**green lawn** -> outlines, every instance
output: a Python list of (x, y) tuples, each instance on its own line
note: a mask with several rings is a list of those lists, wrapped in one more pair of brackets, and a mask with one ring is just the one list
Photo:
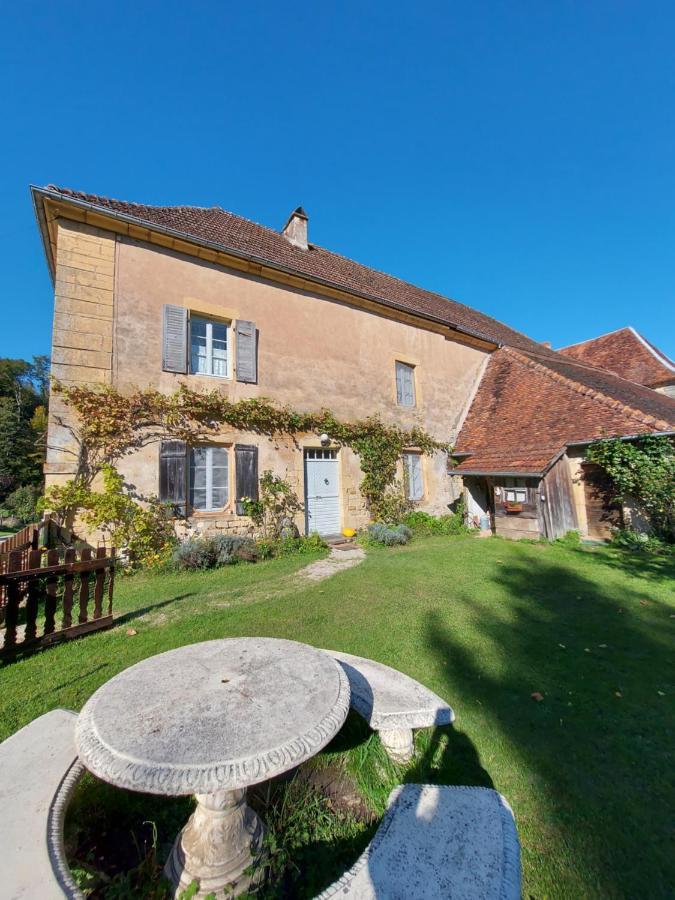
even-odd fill
[[(408, 780), (432, 778), (449, 783), (495, 785), (514, 808), (522, 843), (525, 897), (671, 897), (675, 880), (675, 856), (668, 844), (675, 798), (673, 779), (673, 629), (675, 622), (675, 563), (671, 560), (635, 557), (608, 548), (582, 549), (459, 537), (419, 539), (403, 548), (370, 552), (364, 564), (317, 585), (299, 584), (293, 573), (311, 558), (289, 558), (198, 574), (119, 579), (115, 594), (117, 627), (16, 662), (0, 670), (0, 737), (6, 736), (36, 716), (59, 705), (77, 709), (98, 686), (120, 670), (153, 653), (190, 642), (231, 635), (281, 636), (375, 658), (409, 673), (448, 699), (457, 714), (456, 727), (421, 736), (418, 745), (421, 757), (407, 773)], [(541, 703), (530, 698), (536, 690), (545, 696)]]

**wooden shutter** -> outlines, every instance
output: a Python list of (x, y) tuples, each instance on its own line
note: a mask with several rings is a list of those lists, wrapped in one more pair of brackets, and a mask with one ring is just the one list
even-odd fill
[(159, 474), (159, 497), (161, 501), (171, 503), (176, 509), (178, 514), (186, 515), (187, 511), (187, 446), (184, 441), (174, 440), (160, 442)]
[(163, 340), (162, 363), (163, 371), (187, 374), (187, 336), (188, 312), (186, 308), (173, 305), (165, 304), (163, 308)]
[(258, 447), (250, 445), (235, 445), (236, 502), (236, 511), (238, 515), (245, 515), (244, 505), (239, 500), (245, 496), (253, 500), (258, 500)]
[(255, 323), (250, 321), (238, 320), (236, 324), (236, 377), (238, 382), (257, 383), (257, 335)]

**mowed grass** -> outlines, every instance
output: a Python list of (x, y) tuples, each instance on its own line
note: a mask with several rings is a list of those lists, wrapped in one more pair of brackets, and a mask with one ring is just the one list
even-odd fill
[[(375, 658), (411, 674), (447, 699), (458, 716), (454, 728), (419, 733), (417, 758), (406, 773), (383, 772), (382, 785), (357, 738), (345, 737), (356, 777), (361, 756), (365, 764), (358, 784), (380, 810), (392, 778), (494, 786), (506, 796), (515, 811), (522, 844), (524, 897), (673, 897), (675, 856), (672, 852), (674, 683), (675, 567), (673, 560), (633, 556), (607, 548), (587, 549), (458, 537), (418, 539), (406, 547), (370, 552), (364, 564), (316, 585), (300, 581), (295, 573), (312, 558), (289, 558), (192, 575), (142, 576), (119, 580), (115, 592), (116, 628), (18, 661), (0, 670), (0, 736), (4, 737), (43, 712), (58, 706), (78, 709), (100, 684), (139, 659), (183, 644), (225, 636), (279, 636)], [(534, 691), (544, 695), (540, 703), (531, 698)]]

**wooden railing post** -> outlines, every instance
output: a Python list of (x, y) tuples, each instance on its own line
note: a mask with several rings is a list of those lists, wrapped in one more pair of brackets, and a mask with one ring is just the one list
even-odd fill
[(113, 607), (113, 593), (115, 569), (115, 559), (116, 549), (113, 545), (111, 549), (111, 555), (112, 561), (110, 565), (109, 572), (108, 599), (108, 615), (112, 617)]
[[(93, 619), (99, 619), (102, 614), (102, 605), (105, 582), (105, 570), (102, 568), (96, 570), (95, 576), (94, 599), (94, 604)], [(96, 559), (102, 559), (106, 557), (106, 549), (103, 545), (97, 548), (96, 555)]]
[[(44, 635), (50, 634), (55, 631), (56, 608), (57, 604), (57, 585), (58, 577), (55, 575), (49, 575), (46, 580), (45, 622)], [(54, 566), (59, 564), (59, 551), (56, 549), (50, 549), (47, 554), (47, 566)]]
[[(27, 584), (26, 617), (25, 635), (24, 640), (27, 642), (34, 640), (37, 635), (37, 621), (41, 588), (40, 580), (35, 578), (30, 578)], [(32, 570), (40, 568), (42, 555), (40, 550), (36, 549), (29, 550), (27, 561), (27, 569)]]
[[(62, 625), (62, 629), (70, 628), (72, 624), (72, 612), (74, 584), (74, 576), (72, 572), (67, 571), (64, 576), (63, 612)], [(64, 565), (72, 564), (76, 558), (76, 551), (72, 548), (65, 550), (64, 559)]]
[[(82, 624), (86, 623), (88, 618), (89, 586), (89, 572), (83, 571), (80, 574), (79, 607), (79, 615), (78, 622)], [(82, 548), (81, 553), (81, 561), (83, 562), (92, 560), (92, 550), (89, 548)]]
[[(16, 644), (16, 634), (20, 596), (20, 585), (18, 581), (11, 581), (7, 587), (7, 603), (5, 615), (5, 632), (4, 649), (13, 648)], [(8, 556), (7, 572), (17, 571), (22, 567), (23, 555), (21, 551), (11, 551)]]

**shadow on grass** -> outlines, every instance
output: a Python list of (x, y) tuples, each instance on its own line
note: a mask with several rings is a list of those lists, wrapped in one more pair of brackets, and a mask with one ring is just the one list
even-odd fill
[(148, 613), (156, 611), (174, 603), (195, 596), (194, 592), (190, 592), (167, 599), (158, 602), (154, 604), (150, 604), (140, 608), (132, 610), (119, 616), (114, 618), (114, 626), (122, 625), (142, 617)]
[[(529, 865), (549, 868), (579, 882), (553, 884), (560, 896), (577, 896), (593, 885), (600, 897), (670, 896), (675, 878), (674, 859), (667, 848), (673, 798), (671, 772), (672, 709), (658, 692), (671, 670), (672, 647), (663, 636), (669, 625), (670, 608), (622, 585), (620, 596), (564, 566), (540, 560), (535, 568), (525, 560), (502, 565), (495, 580), (511, 599), (502, 605), (481, 605), (480, 595), (458, 596), (456, 602), (474, 608), (476, 637), (470, 644), (465, 634), (455, 633), (437, 613), (430, 613), (427, 624), (427, 643), (445, 665), (448, 697), (459, 686), (463, 694), (478, 701), (490, 722), (515, 748), (530, 779), (520, 777), (521, 797), (508, 797), (518, 819), (520, 801), (525, 818), (527, 805), (544, 806), (551, 833), (528, 836)], [(547, 860), (548, 854), (565, 847), (567, 860)], [(671, 570), (660, 561), (653, 564), (649, 577)], [(630, 566), (632, 562), (598, 559), (595, 564)], [(534, 702), (530, 695), (536, 690), (545, 696), (543, 702)], [(537, 795), (528, 797), (527, 783)], [(452, 763), (452, 782), (458, 774)]]
[(611, 547), (606, 547), (599, 553), (586, 550), (579, 550), (574, 552), (583, 552), (585, 560), (592, 560), (595, 565), (601, 566), (608, 566), (634, 578), (660, 582), (666, 580), (675, 580), (675, 550), (662, 554), (658, 554), (643, 552), (632, 552), (626, 549)]

